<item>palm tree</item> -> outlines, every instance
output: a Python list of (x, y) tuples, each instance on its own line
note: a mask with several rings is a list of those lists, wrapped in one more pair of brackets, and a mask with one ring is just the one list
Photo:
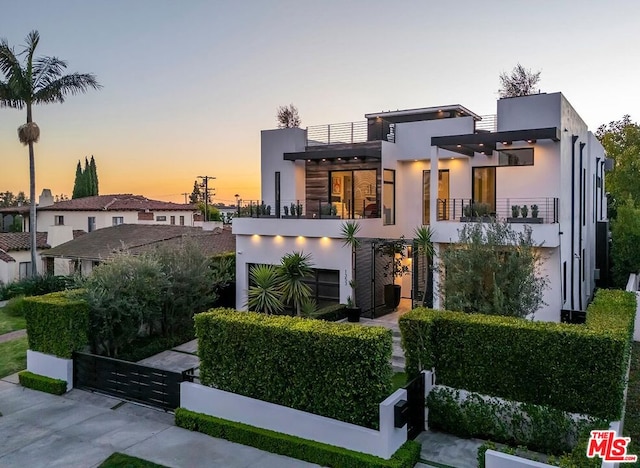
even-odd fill
[(360, 244), (360, 240), (357, 236), (361, 226), (355, 221), (347, 221), (340, 226), (343, 245), (351, 247), (352, 267), (352, 277), (349, 283), (352, 289), (352, 300), (353, 308), (357, 308), (356, 301), (356, 251)]
[(414, 242), (419, 252), (425, 256), (425, 270), (424, 274), (425, 280), (425, 285), (423, 299), (423, 305), (425, 305), (430, 277), (430, 272), (428, 259), (434, 257), (434, 248), (432, 240), (433, 230), (428, 226), (415, 227), (414, 236)]
[(311, 289), (304, 281), (305, 278), (310, 276), (313, 272), (310, 254), (305, 255), (301, 252), (293, 252), (282, 257), (281, 264), (278, 268), (278, 272), (281, 280), (280, 288), (282, 293), (282, 299), (287, 303), (292, 303), (296, 309), (297, 316), (301, 316), (301, 305), (310, 299), (311, 293)]
[[(39, 42), (39, 32), (33, 31), (28, 34), (22, 51), (18, 55), (5, 39), (0, 40), (0, 71), (4, 77), (0, 76), (0, 107), (22, 109), (26, 107), (26, 123), (18, 128), (19, 141), (29, 147), (30, 186), (30, 224), (31, 274), (35, 276), (37, 272), (36, 235), (35, 160), (33, 144), (38, 141), (40, 133), (39, 128), (32, 118), (32, 106), (37, 104), (56, 103), (63, 103), (66, 96), (85, 92), (90, 89), (99, 89), (100, 87), (94, 75), (77, 73), (62, 75), (67, 66), (66, 62), (55, 57), (33, 57)], [(24, 56), (24, 64), (19, 61), (19, 56)]]
[(256, 265), (251, 267), (250, 272), (250, 279), (253, 284), (248, 291), (248, 298), (247, 305), (249, 309), (268, 314), (279, 313), (284, 309), (282, 301), (282, 293), (280, 289), (281, 279), (275, 266), (271, 265)]

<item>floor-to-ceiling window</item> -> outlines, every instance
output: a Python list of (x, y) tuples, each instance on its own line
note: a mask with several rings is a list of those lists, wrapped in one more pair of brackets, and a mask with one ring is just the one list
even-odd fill
[(490, 213), (495, 213), (496, 209), (496, 167), (473, 167), (473, 185), (472, 190), (474, 203), (483, 203), (488, 205)]
[[(445, 220), (449, 219), (449, 169), (438, 170), (438, 198), (437, 202), (438, 212), (437, 220)], [(423, 224), (428, 225), (430, 222), (430, 170), (425, 170), (423, 173)]]
[(383, 225), (391, 225), (395, 224), (395, 171), (386, 169), (383, 172)]
[(352, 171), (333, 171), (329, 173), (330, 192), (331, 202), (334, 207), (337, 214), (343, 218), (376, 218), (380, 217), (380, 213), (377, 190), (377, 170), (354, 170)]

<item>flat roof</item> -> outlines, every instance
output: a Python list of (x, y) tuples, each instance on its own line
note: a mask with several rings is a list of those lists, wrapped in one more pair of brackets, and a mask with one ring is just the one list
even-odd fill
[(458, 104), (439, 106), (391, 111), (381, 111), (383, 112), (365, 114), (365, 119), (381, 117), (386, 120), (405, 117), (418, 116), (427, 114), (448, 113), (453, 112), (473, 117), (477, 121), (482, 120), (482, 117), (463, 106)]

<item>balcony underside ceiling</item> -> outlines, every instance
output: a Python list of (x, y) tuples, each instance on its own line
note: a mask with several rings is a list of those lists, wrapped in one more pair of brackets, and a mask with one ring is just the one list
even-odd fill
[(471, 157), (476, 153), (482, 153), (489, 154), (496, 150), (497, 144), (502, 143), (510, 144), (519, 141), (527, 141), (532, 143), (538, 140), (543, 140), (560, 141), (560, 133), (558, 127), (551, 127), (549, 128), (544, 128), (512, 131), (481, 133), (434, 137), (431, 138), (431, 145), (454, 152)]
[(381, 149), (382, 145), (380, 141), (369, 142), (346, 144), (337, 144), (308, 147), (306, 151), (302, 152), (284, 153), (284, 160), (294, 161), (299, 160), (311, 160), (336, 159), (340, 158), (345, 159), (349, 159), (356, 158), (361, 159), (365, 158), (372, 159), (381, 159)]

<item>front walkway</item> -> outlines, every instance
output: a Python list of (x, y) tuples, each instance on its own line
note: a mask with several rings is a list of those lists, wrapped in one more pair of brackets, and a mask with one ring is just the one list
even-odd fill
[(172, 414), (108, 397), (75, 389), (61, 397), (24, 388), (14, 383), (15, 375), (0, 381), (0, 466), (22, 466), (31, 468), (68, 467), (86, 468), (97, 467), (103, 460), (116, 451), (175, 468), (208, 467), (217, 466), (233, 468), (264, 467), (282, 467), (286, 468), (319, 466), (183, 429), (175, 426)]

